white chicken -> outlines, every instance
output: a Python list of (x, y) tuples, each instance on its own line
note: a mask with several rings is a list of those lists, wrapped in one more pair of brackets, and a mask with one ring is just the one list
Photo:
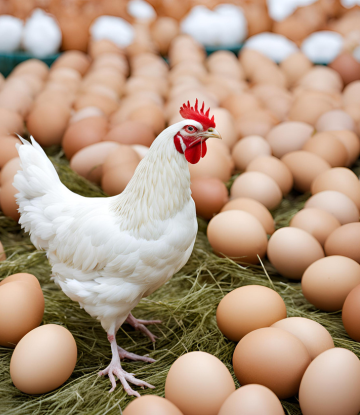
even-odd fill
[(156, 138), (145, 157), (140, 163), (126, 189), (119, 195), (107, 198), (86, 198), (73, 193), (62, 184), (52, 164), (42, 149), (31, 136), (32, 145), (24, 139), (18, 148), (22, 169), (15, 175), (14, 185), (20, 192), (16, 195), (21, 215), (19, 223), (28, 232), (36, 248), (46, 250), (52, 269), (53, 278), (67, 296), (76, 301), (93, 317), (99, 319), (111, 345), (112, 357), (111, 364), (98, 375), (109, 375), (112, 386), (110, 392), (116, 388), (115, 376), (119, 379), (128, 395), (140, 395), (129, 386), (129, 382), (138, 386), (154, 387), (122, 369), (120, 360), (124, 358), (151, 362), (155, 360), (128, 352), (117, 345), (116, 334), (121, 325), (126, 321), (149, 336), (155, 342), (155, 337), (145, 326), (159, 321), (139, 321), (130, 313), (141, 299), (149, 295), (165, 283), (184, 266), (192, 252), (197, 232), (195, 204), (191, 196), (188, 162), (197, 163), (206, 153), (206, 140), (211, 137), (221, 138), (215, 127), (214, 117), (209, 118), (209, 109), (205, 114), (203, 106), (199, 111), (197, 100), (194, 108), (189, 103), (180, 108), (180, 113), (184, 120), (167, 128)]

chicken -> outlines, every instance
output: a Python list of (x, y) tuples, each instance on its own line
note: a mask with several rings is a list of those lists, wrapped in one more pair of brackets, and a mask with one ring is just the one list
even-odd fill
[(206, 154), (206, 140), (211, 137), (221, 138), (215, 127), (214, 117), (209, 118), (209, 110), (204, 113), (204, 104), (199, 111), (197, 100), (194, 107), (184, 104), (179, 111), (184, 120), (165, 129), (154, 141), (145, 157), (140, 163), (125, 190), (117, 196), (106, 198), (86, 198), (73, 193), (62, 184), (52, 164), (36, 141), (31, 136), (31, 144), (21, 138), (22, 144), (17, 145), (22, 169), (15, 175), (14, 186), (20, 191), (16, 196), (21, 216), (19, 223), (30, 234), (31, 240), (37, 249), (46, 250), (48, 259), (52, 267), (52, 277), (70, 299), (79, 303), (86, 312), (101, 322), (111, 345), (112, 355), (111, 364), (98, 375), (109, 375), (112, 387), (110, 392), (116, 388), (115, 376), (119, 379), (128, 395), (140, 396), (128, 384), (152, 388), (150, 384), (137, 379), (121, 367), (121, 359), (125, 358), (150, 362), (155, 360), (128, 352), (117, 345), (116, 334), (121, 325), (126, 321), (155, 341), (154, 337), (145, 325), (160, 322), (138, 320), (130, 313), (141, 299), (148, 296), (165, 283), (184, 266), (192, 252), (197, 232), (197, 225), (195, 205), (191, 195), (188, 162), (195, 164)]

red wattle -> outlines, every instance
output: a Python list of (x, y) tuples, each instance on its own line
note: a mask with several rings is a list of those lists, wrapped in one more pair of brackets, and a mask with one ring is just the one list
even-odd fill
[(189, 163), (194, 164), (198, 163), (201, 157), (204, 157), (207, 151), (207, 148), (205, 140), (204, 142), (198, 144), (194, 146), (190, 147), (186, 149), (184, 154), (186, 159)]

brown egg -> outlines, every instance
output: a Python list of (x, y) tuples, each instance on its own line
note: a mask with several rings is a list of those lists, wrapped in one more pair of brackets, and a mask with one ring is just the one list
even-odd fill
[[(105, 85), (93, 83), (83, 88), (84, 95), (85, 94), (96, 95), (100, 95), (110, 99), (116, 102), (117, 102), (118, 98), (118, 94), (112, 89)], [(84, 107), (87, 108), (89, 107)]]
[(323, 159), (319, 156), (313, 153), (306, 151), (295, 151), (288, 153), (281, 158), (281, 161), (288, 167), (291, 172), (293, 176), (294, 182), (294, 188), (302, 192), (306, 192), (310, 190), (311, 184), (316, 177), (325, 171), (330, 169), (331, 167), (328, 162)]
[(18, 157), (18, 152), (16, 148), (16, 143), (21, 143), (19, 139), (14, 137), (15, 136), (1, 136), (0, 139), (0, 146), (1, 150), (0, 155), (0, 168), (3, 168), (6, 163), (12, 159)]
[(191, 177), (191, 181), (199, 177), (211, 177), (220, 179), (221, 181), (226, 182), (230, 179), (232, 172), (233, 168), (233, 164), (229, 158), (222, 153), (214, 146), (209, 145), (207, 148), (207, 152), (204, 158), (201, 158), (197, 164), (189, 164), (189, 169)]
[(360, 79), (360, 62), (358, 62), (350, 52), (342, 51), (328, 66), (338, 72), (342, 79), (345, 85), (346, 85), (352, 82)]
[(52, 70), (58, 68), (71, 68), (79, 72), (82, 77), (90, 67), (91, 61), (90, 57), (84, 53), (78, 50), (70, 50), (63, 53), (60, 57), (56, 59), (51, 68)]
[(41, 60), (35, 59), (30, 59), (20, 63), (20, 64), (16, 66), (11, 74), (11, 75), (15, 76), (23, 74), (32, 74), (38, 77), (44, 81), (48, 76), (49, 71), (49, 67), (43, 62)]
[(149, 147), (155, 139), (155, 135), (152, 128), (148, 125), (141, 122), (133, 121), (129, 120), (116, 125), (112, 128), (108, 132), (103, 139), (105, 141), (115, 141), (122, 144), (126, 144), (131, 145), (138, 144), (143, 145)]
[(179, 33), (179, 26), (178, 22), (174, 19), (166, 16), (162, 16), (157, 19), (151, 27), (151, 35), (154, 42), (162, 55), (167, 55), (171, 42)]
[(253, 199), (245, 198), (239, 197), (241, 198), (236, 198), (228, 202), (221, 210), (221, 212), (229, 210), (239, 210), (247, 212), (251, 214), (256, 218), (257, 218), (264, 228), (266, 233), (271, 235), (275, 230), (275, 224), (274, 220), (272, 216), (268, 210), (264, 205)]
[(229, 339), (235, 341), (239, 341), (247, 334), (257, 329), (270, 326), (277, 321), (286, 318), (287, 313), (285, 303), (277, 292), (269, 288), (258, 285), (248, 285), (234, 290), (227, 294), (221, 301), (218, 306), (216, 314), (217, 324), (221, 332)]
[(308, 59), (306, 55), (299, 51), (290, 55), (280, 63), (280, 67), (285, 74), (286, 78), (287, 78), (287, 82), (290, 87), (296, 84), (313, 66), (312, 62)]
[(339, 74), (334, 70), (329, 67), (320, 65), (316, 65), (309, 71), (299, 80), (299, 84), (307, 89), (314, 90), (329, 92), (340, 92), (343, 87), (343, 83), (341, 78)]
[(348, 157), (348, 153), (345, 146), (334, 136), (330, 133), (326, 132), (321, 132), (316, 134), (307, 141), (304, 145), (302, 149), (309, 152), (313, 153), (317, 155), (329, 163), (331, 167), (340, 167), (345, 165)]
[(358, 248), (360, 241), (360, 223), (349, 223), (344, 225), (332, 232), (328, 238), (325, 243), (325, 251), (327, 256), (334, 255), (341, 255), (350, 258), (359, 263), (360, 263), (360, 256)]
[(127, 406), (123, 412), (123, 415), (173, 415), (183, 415), (183, 413), (172, 403), (168, 400), (158, 396), (152, 395), (146, 395), (132, 401)]
[(352, 352), (346, 349), (336, 347), (326, 351), (318, 356), (308, 367), (301, 381), (299, 396), (300, 407), (303, 414), (310, 415), (329, 414), (354, 415), (358, 413), (360, 406), (360, 397), (358, 393), (360, 386), (360, 365), (358, 357)]
[(346, 168), (339, 167), (328, 170), (321, 174), (312, 182), (311, 189), (311, 193), (314, 194), (327, 190), (333, 190), (338, 191), (344, 194), (350, 198), (356, 205), (359, 210), (360, 208), (360, 183), (358, 177), (350, 169)]
[(247, 172), (252, 171), (257, 171), (265, 174), (272, 178), (278, 185), (284, 195), (288, 194), (292, 188), (293, 184), (293, 179), (292, 174), (286, 165), (281, 161), (277, 158), (272, 156), (259, 156), (251, 161), (247, 166), (246, 169)]
[(352, 82), (345, 87), (343, 93), (343, 102), (344, 106), (354, 104), (360, 104), (360, 80)]
[(116, 70), (120, 72), (125, 76), (127, 76), (129, 71), (129, 64), (127, 60), (124, 56), (112, 53), (105, 53), (96, 58), (93, 62), (91, 66), (92, 71), (102, 68), (111, 68)]
[[(4, 250), (4, 248), (1, 242), (0, 243), (0, 261), (2, 261), (6, 260), (6, 254)], [(1, 286), (2, 281), (0, 284)]]
[(122, 93), (125, 83), (124, 77), (117, 71), (113, 69), (109, 68), (102, 68), (95, 71), (90, 72), (83, 78), (82, 85), (82, 89), (92, 84), (101, 84), (107, 86), (113, 90), (119, 95)]
[(207, 230), (207, 235), (210, 243), (214, 251), (220, 256), (227, 256), (239, 262), (256, 264), (259, 262), (258, 255), (261, 259), (265, 256), (267, 247), (267, 239), (265, 231), (260, 222), (252, 215), (244, 211), (231, 210), (220, 213), (210, 220)]
[(107, 119), (104, 117), (89, 117), (68, 126), (63, 137), (62, 144), (63, 149), (67, 158), (70, 159), (75, 153), (83, 148), (88, 146), (99, 142), (103, 139), (107, 132)]
[(341, 310), (345, 300), (350, 291), (357, 285), (360, 284), (360, 267), (358, 263), (351, 259), (343, 256), (333, 255), (319, 260), (312, 264), (305, 272), (302, 279), (302, 290), (305, 297), (309, 302), (321, 310), (328, 311), (336, 311)]
[(300, 280), (305, 270), (314, 262), (324, 257), (324, 252), (320, 244), (313, 236), (301, 229), (290, 227), (286, 227), (277, 230), (271, 237), (269, 241), (267, 254), (270, 261), (280, 274), (290, 279)]
[(216, 178), (200, 178), (192, 179), (191, 186), (192, 197), (195, 203), (197, 215), (198, 215), (206, 219), (210, 219), (221, 210), (221, 209), (228, 201), (228, 190), (223, 182)]
[(256, 330), (246, 335), (238, 344), (234, 351), (233, 360), (234, 372), (241, 385), (254, 384), (259, 384), (267, 387), (271, 390), (281, 399), (285, 399), (297, 394), (303, 374), (311, 361), (309, 354), (305, 346), (297, 337), (282, 329), (269, 327)]
[(324, 98), (315, 95), (311, 93), (304, 93), (295, 99), (290, 109), (288, 116), (289, 120), (303, 122), (311, 125), (315, 125), (320, 116), (325, 113), (333, 109), (333, 104)]
[(44, 311), (44, 299), (42, 291), (32, 283), (17, 280), (7, 284), (3, 284), (0, 288), (0, 345), (7, 347), (14, 347), (19, 342), (21, 338), (40, 324), (42, 320)]
[(76, 100), (74, 104), (74, 110), (78, 111), (86, 107), (92, 106), (97, 107), (107, 116), (108, 116), (115, 112), (118, 108), (118, 102), (113, 99), (103, 95), (97, 93), (97, 94), (89, 92), (79, 96)]
[(258, 51), (246, 48), (243, 48), (239, 54), (239, 57), (240, 63), (244, 70), (245, 74), (247, 78), (250, 78), (256, 67), (266, 65), (270, 60), (266, 56), (259, 52)]
[(118, 148), (108, 155), (104, 162), (103, 167), (103, 175), (110, 170), (115, 167), (129, 163), (139, 163), (141, 158), (135, 150), (131, 146), (119, 144)]
[(95, 107), (86, 107), (74, 113), (71, 117), (69, 121), (69, 124), (71, 124), (84, 119), (86, 118), (99, 116), (103, 118), (104, 114), (99, 108)]
[(308, 208), (300, 211), (292, 218), (289, 226), (301, 229), (307, 232), (317, 239), (320, 244), (324, 247), (325, 242), (328, 236), (336, 229), (341, 226), (340, 222), (331, 214), (327, 211), (315, 208)]
[(75, 69), (68, 67), (60, 67), (56, 68), (51, 68), (49, 75), (49, 82), (53, 81), (62, 83), (69, 87), (71, 89), (77, 89), (81, 80), (81, 76), (79, 72)]
[(246, 113), (236, 120), (236, 127), (239, 137), (245, 137), (255, 135), (265, 137), (269, 132), (280, 120), (273, 114), (267, 110), (258, 109), (260, 110), (250, 111)]
[(308, 318), (296, 317), (292, 317), (277, 321), (270, 327), (272, 327), (284, 330), (294, 335), (304, 344), (308, 351), (311, 359), (312, 360), (320, 354), (327, 350), (335, 347), (333, 340), (329, 332), (320, 324)]
[(261, 109), (262, 106), (260, 100), (254, 95), (250, 93), (245, 92), (241, 94), (236, 94), (230, 95), (221, 103), (222, 107), (227, 109), (235, 118), (241, 117), (244, 113), (255, 110)]
[(14, 177), (18, 170), (21, 170), (20, 162), (20, 158), (19, 157), (15, 157), (7, 162), (3, 167), (1, 171), (0, 181), (0, 185), (4, 185), (5, 183), (9, 181), (13, 181)]
[(193, 351), (183, 355), (176, 360), (171, 367), (166, 379), (165, 388), (165, 397), (180, 409), (184, 415), (217, 415), (220, 408), (224, 402), (235, 390), (235, 384), (229, 371), (223, 363), (216, 357), (210, 354), (200, 351)]
[(322, 114), (318, 119), (315, 126), (316, 130), (320, 132), (323, 131), (346, 130), (355, 131), (355, 125), (354, 121), (349, 114), (344, 111), (339, 109), (334, 109), (336, 110), (329, 111)]
[(270, 145), (272, 152), (275, 157), (280, 158), (286, 154), (293, 151), (300, 150), (303, 146), (309, 139), (314, 132), (314, 128), (310, 125), (303, 122), (284, 122), (271, 129), (269, 133), (267, 134), (266, 139)]
[(104, 191), (111, 196), (117, 195), (121, 193), (126, 187), (129, 182), (133, 176), (138, 165), (138, 161), (128, 161), (130, 162), (123, 163), (109, 170), (104, 172), (101, 181), (101, 186)]
[(5, 215), (10, 217), (17, 222), (20, 217), (18, 210), (18, 206), (15, 199), (15, 196), (19, 191), (13, 186), (11, 181), (9, 181), (3, 185), (2, 184), (1, 191), (1, 209)]
[(212, 110), (212, 114), (215, 118), (216, 125), (216, 129), (220, 132), (223, 142), (231, 149), (233, 148), (238, 139), (236, 131), (235, 122), (231, 113), (227, 110), (223, 108), (216, 108)]
[(349, 197), (344, 194), (337, 191), (330, 190), (326, 190), (318, 193), (309, 198), (305, 204), (304, 208), (318, 208), (326, 211), (330, 213), (335, 216), (342, 225), (353, 222), (359, 222), (359, 211), (356, 205)]
[(38, 280), (34, 275), (27, 273), (18, 273), (9, 276), (5, 278), (0, 282), (0, 286), (16, 281), (24, 281), (31, 284), (36, 287), (42, 289)]
[(62, 104), (58, 104), (54, 102), (46, 102), (48, 103), (39, 104), (35, 106), (28, 116), (26, 123), (29, 132), (41, 146), (46, 147), (60, 144), (68, 123), (70, 116), (70, 109)]
[(5, 90), (0, 91), (0, 108), (4, 108), (18, 113), (23, 118), (27, 116), (31, 107), (33, 101), (31, 97), (25, 91), (12, 88), (9, 87)]
[(70, 376), (75, 368), (77, 357), (77, 348), (73, 335), (65, 328), (55, 324), (46, 324), (33, 330), (21, 339), (13, 353), (10, 364), (10, 372), (11, 378), (15, 386), (21, 391), (27, 394), (41, 394), (49, 392), (57, 388), (65, 382)]
[(271, 155), (271, 150), (270, 146), (267, 141), (263, 138), (255, 135), (242, 138), (241, 140), (237, 142), (232, 151), (232, 156), (235, 162), (235, 165), (238, 170), (244, 171), (247, 167), (250, 162), (260, 156), (267, 155)]
[(348, 157), (346, 162), (346, 166), (349, 167), (356, 161), (360, 154), (360, 142), (359, 138), (353, 131), (345, 130), (338, 130), (334, 131), (328, 131), (335, 136), (343, 143), (346, 148), (348, 153)]
[(254, 384), (250, 384), (241, 387), (230, 395), (223, 404), (220, 409), (218, 415), (251, 415), (256, 414), (279, 415), (284, 415), (284, 411), (280, 402), (276, 395), (269, 389), (261, 385)]
[(70, 167), (77, 173), (81, 176), (95, 183), (100, 184), (103, 171), (102, 167), (107, 156), (115, 151), (119, 148), (119, 144), (113, 142), (107, 141), (103, 141), (105, 142), (96, 143), (81, 149), (72, 157), (70, 163)]
[(282, 193), (277, 183), (270, 177), (263, 173), (253, 171), (249, 172), (245, 172), (235, 179), (230, 192), (231, 198), (244, 197), (256, 200), (264, 205), (267, 209), (274, 209), (281, 203), (282, 197)]
[(250, 80), (256, 84), (261, 83), (268, 83), (283, 87), (287, 87), (287, 80), (284, 73), (281, 70), (274, 62), (270, 61), (263, 65), (255, 67), (254, 72), (250, 75)]
[(343, 305), (342, 312), (342, 319), (344, 327), (350, 337), (354, 340), (358, 342), (360, 341), (360, 322), (359, 318), (360, 314), (360, 307), (359, 309), (360, 301), (360, 283), (357, 286), (353, 288), (347, 296)]
[(21, 135), (24, 131), (24, 123), (22, 117), (16, 112), (9, 110), (5, 108), (0, 108), (0, 132), (1, 136), (4, 135), (17, 133)]
[(103, 39), (95, 41), (93, 39), (89, 44), (89, 46), (88, 51), (91, 58), (95, 59), (103, 54), (113, 53), (118, 54), (119, 54), (123, 53), (121, 49), (114, 43), (111, 41), (107, 39)]
[(155, 105), (146, 105), (140, 107), (132, 112), (129, 119), (133, 121), (143, 122), (143, 123), (152, 127), (154, 132), (156, 136), (162, 132), (165, 128), (165, 119), (163, 111), (159, 107)]

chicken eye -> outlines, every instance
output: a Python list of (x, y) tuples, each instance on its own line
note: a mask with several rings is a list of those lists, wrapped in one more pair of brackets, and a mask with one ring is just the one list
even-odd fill
[(188, 133), (193, 133), (197, 131), (197, 129), (193, 126), (186, 126), (185, 129)]

